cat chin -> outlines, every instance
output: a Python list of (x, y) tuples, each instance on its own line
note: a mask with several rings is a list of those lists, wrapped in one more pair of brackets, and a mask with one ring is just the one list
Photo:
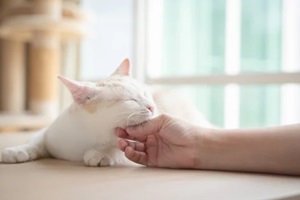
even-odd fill
[(128, 123), (122, 127), (119, 128), (124, 128), (125, 130), (126, 127), (137, 126), (144, 125), (142, 124), (146, 123), (152, 119), (152, 117), (150, 118), (148, 118), (144, 120), (139, 121), (141, 120), (138, 121), (140, 122), (134, 122)]
[(129, 126), (139, 126), (144, 124), (150, 121), (152, 119), (150, 118), (148, 119), (147, 119), (141, 122), (137, 123), (135, 123)]

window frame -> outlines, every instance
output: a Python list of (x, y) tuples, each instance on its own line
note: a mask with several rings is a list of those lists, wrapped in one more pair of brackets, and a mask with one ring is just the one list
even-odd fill
[[(281, 111), (287, 113), (287, 110), (300, 110), (300, 103), (293, 101), (292, 108), (286, 106), (289, 96), (296, 95), (296, 99), (300, 99), (300, 91), (296, 92), (287, 88), (285, 84), (300, 84), (300, 60), (297, 55), (300, 51), (300, 15), (297, 10), (300, 6), (300, 1), (294, 0), (282, 0), (283, 4), (282, 29), (282, 48), (281, 52), (282, 58), (282, 71), (271, 73), (240, 73), (240, 34), (241, 12), (240, 8), (241, 0), (226, 0), (225, 42), (225, 73), (220, 75), (207, 75), (158, 77), (151, 77), (148, 70), (154, 66), (159, 66), (160, 58), (160, 50), (153, 47), (150, 41), (152, 38), (160, 40), (159, 30), (150, 35), (148, 30), (153, 26), (150, 19), (150, 10), (156, 9), (155, 17), (160, 18), (162, 10), (160, 6), (162, 0), (155, 0), (151, 1), (143, 0), (135, 0), (135, 42), (134, 59), (135, 69), (133, 74), (135, 78), (148, 84), (171, 85), (225, 85), (225, 96), (224, 127), (231, 128), (239, 128), (239, 109), (235, 109), (231, 107), (233, 98), (229, 98), (233, 93), (236, 97), (233, 102), (239, 105), (239, 86), (244, 85), (260, 85), (277, 84), (281, 85), (281, 90), (283, 94), (281, 98), (285, 105), (281, 104)], [(281, 124), (290, 123), (289, 117), (281, 117)], [(295, 52), (291, 56), (287, 52)], [(296, 116), (300, 120), (300, 113)], [(225, 116), (230, 114), (230, 118)], [(225, 120), (231, 118), (228, 122)], [(232, 41), (236, 41), (233, 45)]]

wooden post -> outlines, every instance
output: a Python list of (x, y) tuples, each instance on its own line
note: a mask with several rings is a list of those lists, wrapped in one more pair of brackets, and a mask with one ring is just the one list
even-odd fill
[(43, 32), (38, 32), (40, 33), (36, 33), (37, 39), (32, 42), (29, 51), (29, 69), (28, 73), (29, 95), (28, 93), (29, 101), (29, 110), (36, 114), (43, 114), (51, 116), (55, 115), (57, 111), (57, 81), (56, 77), (59, 71), (59, 50), (60, 52), (59, 43), (57, 40), (57, 36), (53, 33), (51, 34)]
[[(3, 15), (4, 10), (3, 9), (4, 5), (3, 4), (3, 0), (0, 0), (0, 15)], [(2, 105), (2, 97), (1, 86), (2, 84), (0, 80), (0, 111), (1, 113)], [(1, 79), (2, 69), (2, 64), (0, 61), (0, 79)], [(0, 60), (2, 59), (2, 52), (0, 47)], [(0, 39), (0, 46), (2, 45), (2, 39)]]
[[(51, 116), (55, 116), (58, 111), (57, 99), (58, 93), (57, 81), (56, 77), (59, 71), (60, 59), (60, 41), (59, 34), (54, 31), (49, 30), (49, 31), (44, 30), (38, 31), (33, 32), (35, 36), (33, 41), (30, 43), (29, 56), (29, 72), (28, 76), (29, 92), (28, 96), (29, 102), (29, 109), (35, 114), (41, 114)], [(58, 20), (61, 16), (61, 2), (58, 0), (33, 0), (33, 10), (34, 14), (41, 14)]]
[[(0, 128), (15, 127), (22, 128), (40, 126), (58, 114), (58, 82), (56, 77), (59, 72), (60, 65), (61, 41), (79, 39), (87, 33), (84, 27), (85, 15), (77, 8), (67, 4), (62, 5), (62, 0), (0, 0), (0, 37), (5, 39), (0, 44), (0, 112), (2, 106), (8, 112), (0, 113)], [(28, 53), (28, 57), (24, 58), (22, 53), (25, 41), (29, 43)], [(22, 112), (26, 101), (29, 110), (36, 116), (26, 112), (15, 115), (12, 111)], [(24, 100), (24, 92), (26, 93), (28, 99)], [(26, 69), (27, 77), (24, 75)], [(26, 85), (24, 82), (24, 78), (26, 78)], [(29, 127), (25, 122), (30, 123)]]
[[(1, 55), (0, 84), (1, 102), (0, 106), (1, 110), (10, 113), (20, 113), (24, 111), (25, 107), (25, 67), (24, 44), (19, 41), (3, 40), (1, 43)], [(20, 0), (9, 0), (11, 1), (5, 0), (7, 1), (2, 1), (3, 10), (8, 9), (20, 3)]]
[(1, 105), (1, 110), (11, 113), (22, 113), (25, 108), (25, 67), (24, 48), (24, 44), (18, 41), (14, 41), (4, 40), (1, 44), (1, 53), (2, 51), (1, 64), (2, 68), (1, 69), (1, 98), (2, 96)]

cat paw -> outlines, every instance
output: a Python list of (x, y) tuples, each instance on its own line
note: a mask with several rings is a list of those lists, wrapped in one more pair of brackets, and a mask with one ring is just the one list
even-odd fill
[(36, 158), (36, 153), (33, 151), (29, 151), (28, 149), (19, 147), (15, 147), (13, 148), (5, 148), (2, 153), (2, 162), (7, 163), (19, 163), (31, 161)]
[(103, 154), (96, 150), (88, 150), (84, 155), (84, 159), (83, 157), (84, 163), (88, 166), (94, 167), (101, 166), (107, 166), (109, 165), (109, 161), (107, 157)]

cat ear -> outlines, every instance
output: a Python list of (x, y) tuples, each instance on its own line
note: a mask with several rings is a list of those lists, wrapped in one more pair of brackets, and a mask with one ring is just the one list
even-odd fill
[(130, 62), (128, 58), (126, 58), (115, 71), (112, 75), (117, 75), (130, 76)]
[(66, 87), (67, 85), (67, 87), (71, 93), (73, 97), (73, 100), (78, 104), (83, 104), (87, 103), (87, 102), (91, 97), (93, 93), (92, 89), (89, 87), (85, 85), (80, 82), (71, 80), (66, 78), (62, 76), (58, 76), (58, 80), (59, 78)]
[(66, 87), (67, 85), (67, 87), (71, 93), (73, 93), (79, 90), (80, 90), (81, 86), (81, 83), (76, 81), (71, 80), (62, 76), (58, 75), (57, 77)]

